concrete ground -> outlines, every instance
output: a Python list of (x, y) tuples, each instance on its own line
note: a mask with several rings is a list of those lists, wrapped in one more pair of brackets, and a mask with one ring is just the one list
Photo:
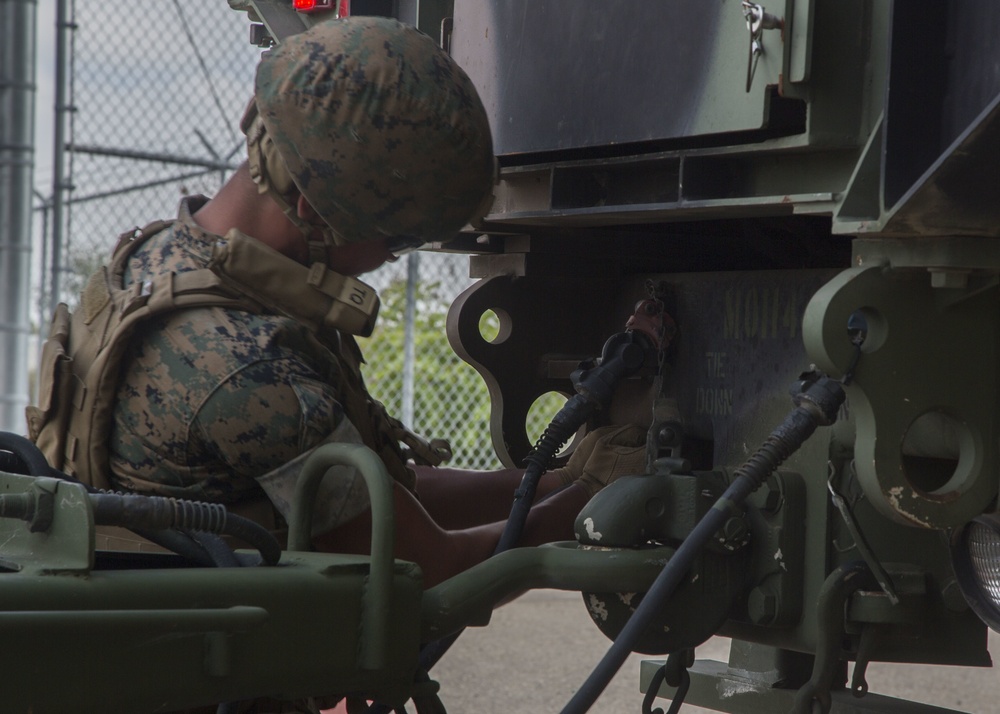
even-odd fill
[[(449, 714), (506, 714), (519, 713), (558, 714), (608, 649), (610, 641), (591, 623), (580, 594), (549, 590), (533, 591), (495, 612), (489, 628), (469, 628), (434, 669), (431, 676), (441, 683), (441, 698)], [(872, 664), (866, 677), (872, 692), (919, 701), (974, 714), (1000, 713), (1000, 676), (995, 669)], [(639, 655), (632, 655), (591, 710), (596, 714), (641, 714), (642, 697), (639, 691)], [(729, 642), (715, 637), (697, 650), (698, 659), (727, 660)], [(702, 714), (705, 709), (684, 705), (680, 714)], [(991, 651), (1000, 653), (1000, 638), (991, 632)], [(667, 709), (670, 701), (659, 699), (655, 706)]]

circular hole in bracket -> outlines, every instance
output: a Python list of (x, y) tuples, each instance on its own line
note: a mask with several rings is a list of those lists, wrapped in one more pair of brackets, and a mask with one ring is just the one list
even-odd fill
[(499, 344), (505, 341), (511, 334), (512, 321), (507, 312), (499, 308), (485, 310), (480, 317), (478, 325), (480, 336), (487, 342), (491, 344)]
[(931, 410), (922, 414), (911, 423), (904, 434), (901, 447), (901, 460), (904, 477), (914, 489), (927, 496), (941, 498), (948, 497), (961, 489), (969, 470), (966, 465), (972, 461), (974, 445), (972, 435), (967, 426), (950, 415), (938, 410)]
[[(553, 418), (569, 399), (566, 395), (555, 391), (549, 391), (537, 397), (528, 410), (525, 421), (525, 427), (529, 442), (534, 447)], [(556, 456), (564, 455), (569, 447), (565, 445)]]
[(860, 341), (862, 353), (871, 353), (876, 351), (885, 343), (888, 333), (888, 323), (882, 314), (876, 309), (869, 307), (863, 307), (856, 310), (849, 316), (847, 328), (848, 335), (852, 342)]

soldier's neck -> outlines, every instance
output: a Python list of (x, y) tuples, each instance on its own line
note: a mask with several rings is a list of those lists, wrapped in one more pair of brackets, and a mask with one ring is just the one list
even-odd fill
[(301, 232), (285, 215), (281, 208), (268, 196), (259, 194), (245, 164), (223, 186), (218, 193), (199, 209), (193, 216), (194, 221), (206, 231), (219, 235), (224, 235), (234, 228), (247, 235), (254, 237), (278, 251), (303, 263), (305, 243)]

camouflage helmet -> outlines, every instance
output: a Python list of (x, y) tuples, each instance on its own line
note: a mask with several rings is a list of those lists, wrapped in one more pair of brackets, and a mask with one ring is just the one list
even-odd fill
[(495, 172), (491, 135), (485, 111), (471, 80), (433, 40), (415, 28), (385, 17), (355, 17), (325, 21), (289, 38), (263, 57), (256, 73), (255, 105), (268, 135), (300, 192), (330, 227), (337, 243), (363, 241), (385, 236), (437, 241), (450, 239), (471, 220), (481, 218), (489, 208)]

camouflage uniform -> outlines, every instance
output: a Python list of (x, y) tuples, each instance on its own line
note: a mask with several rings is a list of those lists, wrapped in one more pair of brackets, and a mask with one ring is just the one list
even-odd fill
[[(433, 241), (450, 239), (469, 221), (481, 217), (490, 203), (495, 170), (489, 126), (480, 100), (468, 77), (426, 34), (386, 17), (328, 21), (287, 39), (263, 57), (256, 76), (255, 95), (241, 126), (247, 134), (251, 176), (308, 235), (313, 227), (299, 223), (292, 204), (300, 191), (329, 227), (327, 241), (338, 244), (389, 237)], [(413, 474), (404, 466), (395, 426), (364, 391), (357, 365), (362, 360), (352, 337), (333, 330), (312, 331), (288, 313), (260, 314), (216, 307), (171, 312), (151, 319), (130, 342), (114, 407), (110, 462), (113, 486), (175, 497), (236, 503), (266, 495), (286, 518), (296, 475), (304, 455), (328, 440), (366, 444), (377, 451), (395, 478), (413, 488)], [(206, 234), (191, 219), (195, 205), (183, 205), (179, 221), (146, 241), (128, 258), (125, 286), (209, 266), (218, 236)], [(325, 479), (313, 521), (315, 530), (326, 529), (352, 518), (367, 507), (367, 491), (353, 468), (337, 467), (342, 473)], [(309, 254), (322, 260), (324, 247)]]
[[(467, 76), (434, 41), (414, 28), (384, 17), (326, 21), (286, 40), (263, 56), (257, 72), (254, 98), (240, 127), (247, 133), (250, 176), (308, 236), (314, 227), (300, 221), (293, 206), (300, 193), (329, 227), (324, 240), (334, 244), (386, 238), (443, 242), (483, 215), (490, 203), (495, 169), (489, 125), (479, 97)], [(366, 393), (359, 374), (360, 352), (342, 324), (310, 329), (300, 308), (312, 299), (308, 295), (269, 314), (218, 307), (169, 311), (142, 323), (128, 343), (114, 406), (109, 463), (114, 487), (190, 499), (238, 503), (266, 496), (286, 518), (298, 470), (305, 456), (326, 440), (366, 444), (378, 453), (393, 477), (412, 489), (415, 481), (398, 446), (402, 431)], [(204, 232), (190, 217), (201, 203), (188, 200), (175, 223), (144, 241), (128, 258), (123, 285), (169, 281), (170, 275), (210, 267), (215, 244), (226, 239)], [(367, 508), (367, 491), (351, 467), (336, 467), (337, 473), (324, 479), (313, 520), (314, 531), (327, 530)], [(324, 261), (327, 245), (312, 246), (309, 259)], [(263, 305), (274, 305), (265, 294), (249, 293)]]
[[(201, 308), (168, 313), (143, 324), (126, 353), (114, 410), (111, 455), (112, 483), (119, 488), (174, 497), (235, 503), (261, 497), (265, 493), (285, 517), (297, 467), (313, 448), (328, 441), (363, 443), (358, 431), (345, 416), (337, 386), (345, 379), (344, 357), (337, 349), (335, 332), (324, 345), (305, 326), (288, 317), (215, 308)], [(132, 257), (125, 275), (127, 284), (205, 267), (220, 237), (201, 230), (190, 216), (205, 199), (185, 199), (176, 222), (147, 241)], [(349, 467), (336, 467), (334, 476), (325, 479), (313, 526), (325, 530), (358, 514), (367, 507), (367, 491), (360, 477)]]

